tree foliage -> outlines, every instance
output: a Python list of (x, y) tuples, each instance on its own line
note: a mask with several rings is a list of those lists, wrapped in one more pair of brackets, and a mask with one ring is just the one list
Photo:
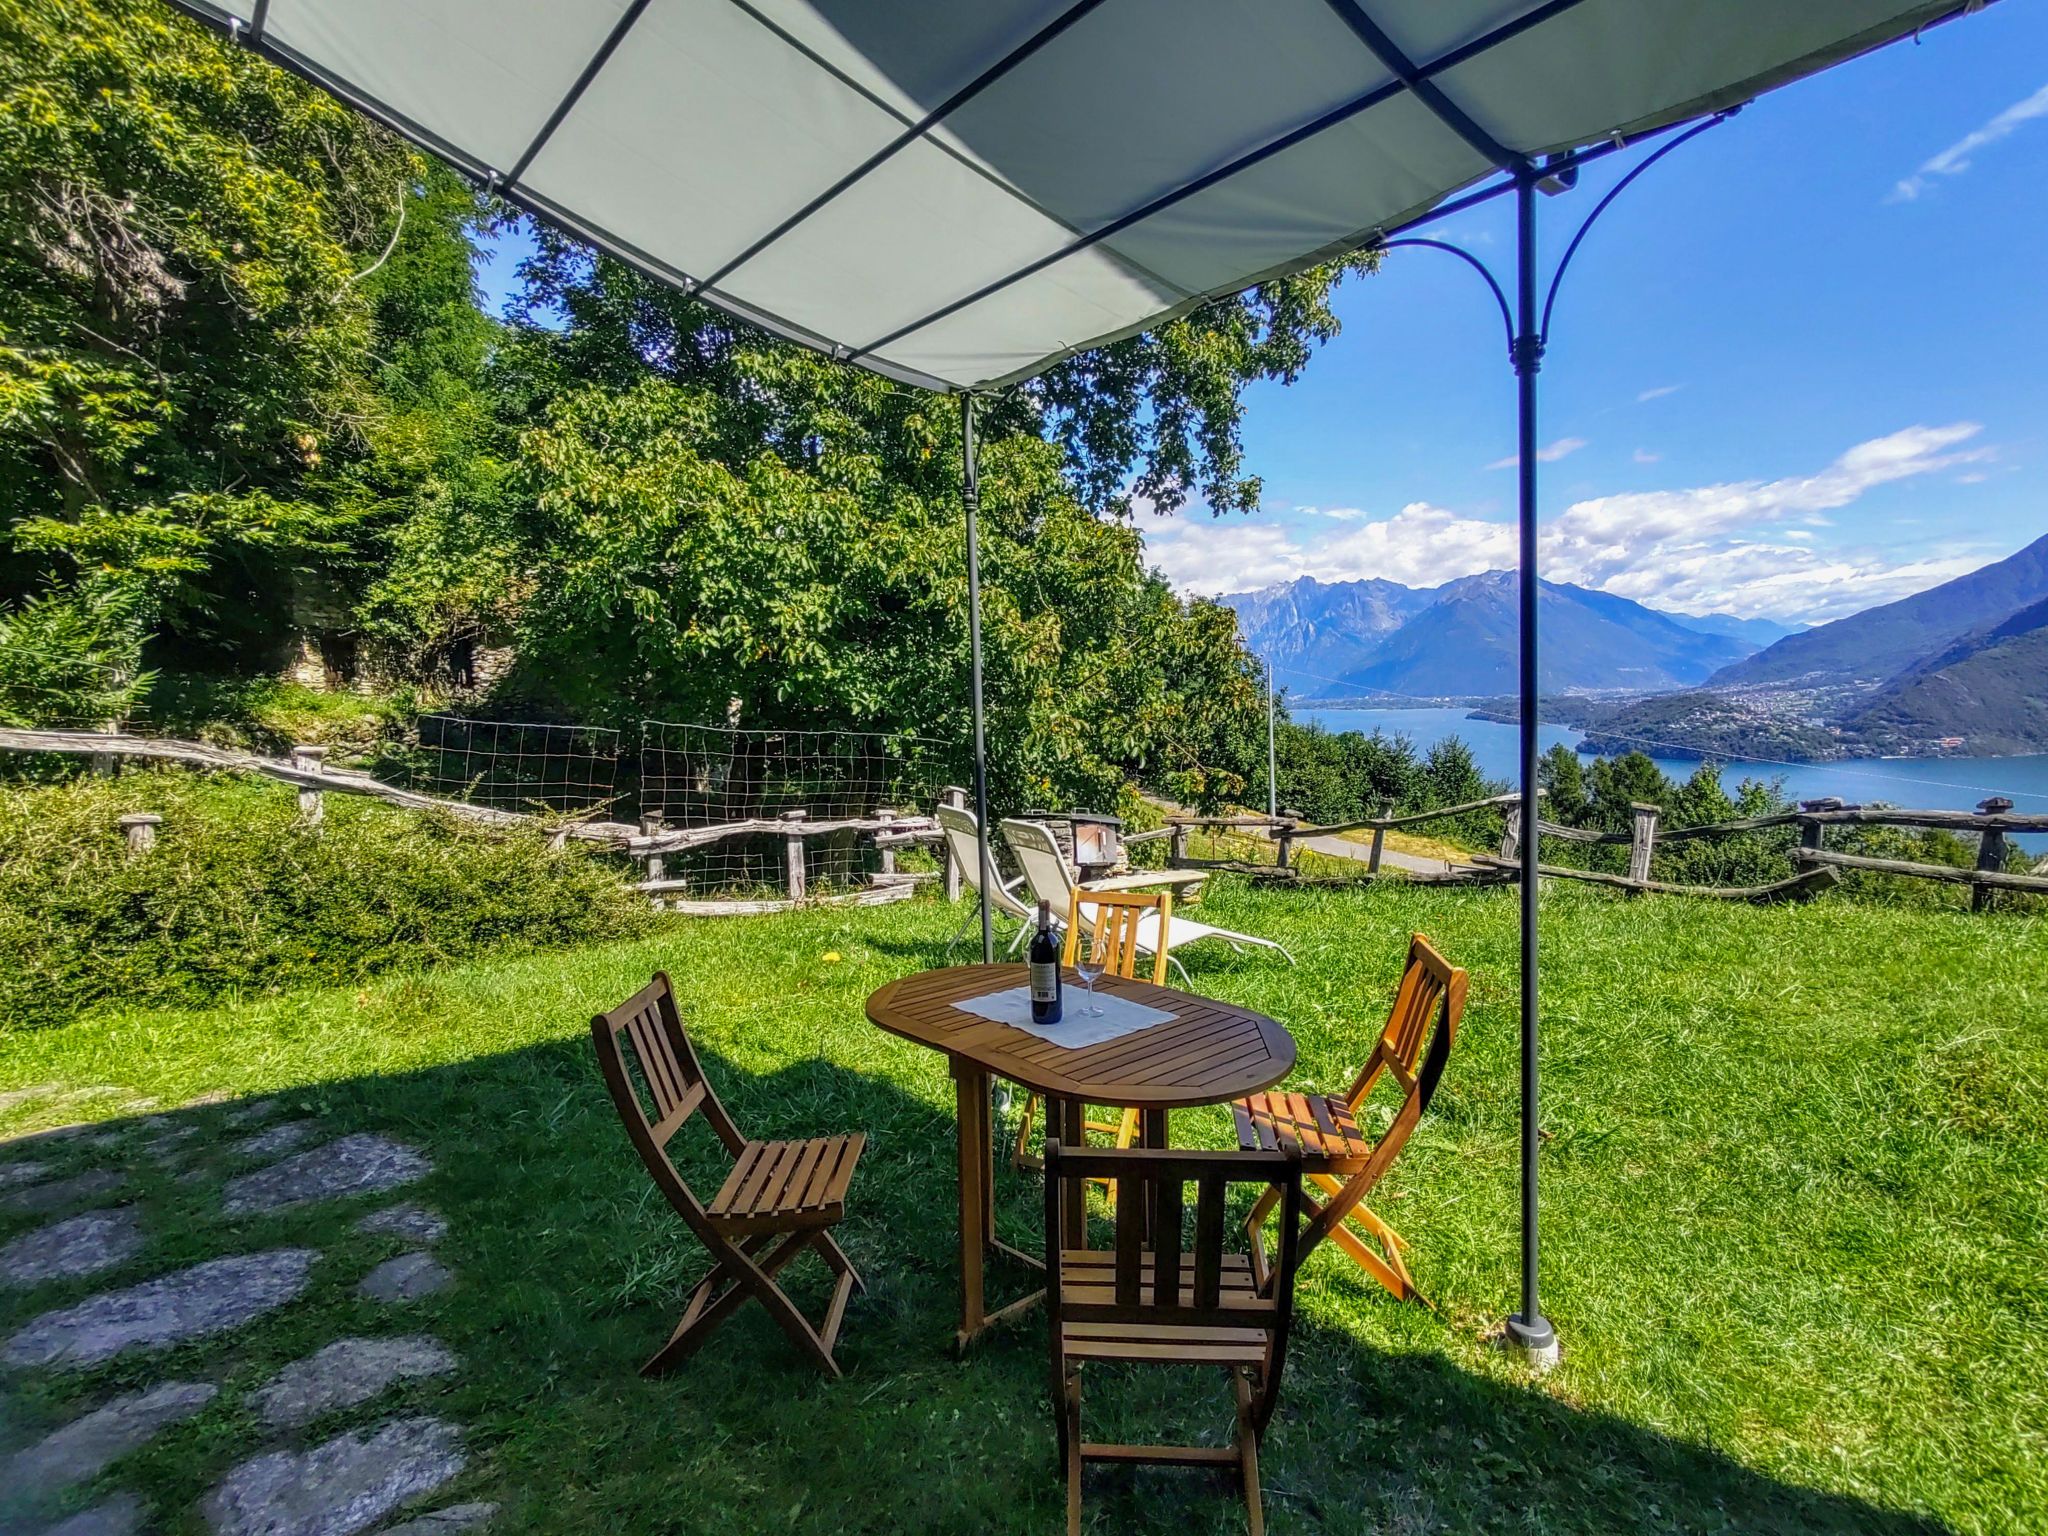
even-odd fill
[[(952, 742), (966, 771), (968, 644), (959, 405), (779, 341), (552, 231), (537, 231), (511, 324), (480, 311), (471, 272), (478, 239), (503, 210), (320, 93), (146, 0), (0, 0), (0, 613), (0, 645), (40, 635), (77, 673), (47, 677), (19, 658), (0, 672), (90, 715), (152, 665), (276, 670), (287, 645), (310, 633), (331, 665), (372, 649), (386, 678), (432, 684), (465, 642), (510, 646), (519, 659), (499, 702), (530, 714), (620, 725), (641, 716), (914, 732)], [(1358, 257), (1217, 301), (978, 402), (988, 733), (998, 802), (1113, 800), (1134, 775), (1200, 805), (1243, 794), (1263, 760), (1262, 688), (1226, 610), (1178, 597), (1146, 567), (1132, 512), (1204, 501), (1219, 514), (1257, 505), (1240, 440), (1243, 389), (1258, 379), (1291, 380), (1337, 327), (1330, 294)]]

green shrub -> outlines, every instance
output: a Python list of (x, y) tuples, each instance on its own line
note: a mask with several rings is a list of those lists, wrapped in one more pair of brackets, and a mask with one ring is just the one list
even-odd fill
[[(50, 1024), (100, 1002), (197, 1005), (236, 995), (351, 982), (387, 969), (438, 964), (501, 946), (566, 946), (639, 932), (656, 920), (619, 869), (575, 846), (551, 852), (539, 830), (505, 834), (344, 795), (327, 795), (325, 827), (316, 831), (299, 824), (293, 793), (269, 781), (170, 770), (0, 790), (0, 1031)], [(130, 811), (153, 811), (165, 816), (154, 850), (130, 859), (116, 820)]]

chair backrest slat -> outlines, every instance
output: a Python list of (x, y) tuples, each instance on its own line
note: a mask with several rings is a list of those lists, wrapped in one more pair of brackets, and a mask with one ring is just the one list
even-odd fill
[[(1407, 961), (1387, 1023), (1346, 1098), (1353, 1110), (1361, 1104), (1382, 1072), (1391, 1070), (1406, 1092), (1413, 1092), (1418, 1080), (1418, 1067), (1426, 1046), (1442, 1037), (1445, 1051), (1459, 1024), (1467, 989), (1467, 972), (1451, 966), (1423, 934), (1414, 934)], [(1422, 1108), (1436, 1085), (1431, 1077), (1422, 1096)]]
[[(1055, 1321), (1274, 1328), (1291, 1312), (1296, 1239), (1302, 1219), (1299, 1152), (1212, 1152), (1138, 1148), (1065, 1150), (1055, 1139), (1046, 1148), (1047, 1251), (1058, 1251), (1061, 1209), (1070, 1180), (1103, 1179), (1115, 1182), (1115, 1276), (1106, 1301), (1098, 1289), (1080, 1293), (1049, 1285), (1048, 1299)], [(1284, 1204), (1280, 1261), (1272, 1293), (1263, 1297), (1224, 1288), (1227, 1195), (1231, 1185), (1280, 1186)], [(1197, 1205), (1191, 1242), (1185, 1228), (1183, 1202), (1187, 1183), (1197, 1186)]]
[(1152, 1297), (1155, 1306), (1173, 1308), (1181, 1305), (1181, 1264), (1183, 1180), (1163, 1174), (1152, 1181), (1152, 1239), (1154, 1266)]
[[(601, 1071), (630, 1139), (655, 1182), (674, 1207), (700, 1235), (710, 1241), (703, 1208), (668, 1155), (667, 1146), (684, 1124), (701, 1109), (728, 1150), (737, 1152), (745, 1143), (704, 1073), (683, 1027), (669, 977), (658, 972), (646, 988), (613, 1010), (593, 1016), (592, 1031)], [(655, 1103), (652, 1116), (632, 1078), (635, 1064)]]
[(1227, 1191), (1226, 1181), (1220, 1174), (1208, 1173), (1197, 1179), (1197, 1215), (1193, 1254), (1194, 1259), (1193, 1302), (1197, 1307), (1212, 1308), (1219, 1305), (1222, 1243)]
[(1135, 1179), (1115, 1184), (1116, 1232), (1116, 1267), (1114, 1295), (1119, 1306), (1136, 1308), (1141, 1302), (1140, 1291), (1143, 1267), (1145, 1186)]
[[(1165, 983), (1172, 907), (1171, 892), (1089, 892), (1076, 888), (1069, 893), (1063, 964), (1073, 965), (1085, 933), (1092, 961), (1102, 964), (1106, 973), (1128, 978), (1136, 976), (1142, 948), (1152, 949), (1151, 979), (1160, 985)], [(1157, 928), (1149, 937), (1142, 935), (1145, 919), (1156, 916)]]

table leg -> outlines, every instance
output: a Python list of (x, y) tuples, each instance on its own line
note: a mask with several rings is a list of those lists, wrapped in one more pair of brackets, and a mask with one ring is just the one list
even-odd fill
[(1169, 1131), (1169, 1110), (1161, 1109), (1143, 1109), (1140, 1114), (1139, 1135), (1139, 1145), (1147, 1148), (1164, 1149), (1170, 1146)]
[[(1062, 1202), (1062, 1229), (1060, 1241), (1063, 1248), (1078, 1249), (1086, 1246), (1086, 1212), (1087, 1184), (1085, 1178), (1068, 1179)], [(1086, 1148), (1085, 1105), (1078, 1100), (1060, 1100), (1048, 1102), (1048, 1124), (1057, 1116), (1058, 1134), (1063, 1146), (1079, 1149)]]
[(986, 1199), (992, 1177), (988, 1119), (990, 1082), (985, 1072), (956, 1058), (954, 1066), (958, 1144), (958, 1174), (961, 1293), (961, 1322), (956, 1341), (963, 1346), (985, 1326), (984, 1266), (990, 1210)]

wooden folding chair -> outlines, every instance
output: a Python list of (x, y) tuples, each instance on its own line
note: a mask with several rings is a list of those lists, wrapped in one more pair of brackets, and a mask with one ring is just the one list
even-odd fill
[[(758, 1299), (791, 1339), (830, 1377), (841, 1375), (832, 1353), (852, 1288), (865, 1286), (828, 1229), (843, 1217), (845, 1194), (865, 1142), (862, 1134), (793, 1141), (752, 1142), (741, 1135), (707, 1079), (683, 1028), (667, 973), (659, 973), (629, 1001), (591, 1021), (600, 1067), (627, 1132), (653, 1180), (712, 1256), (715, 1267), (690, 1291), (685, 1312), (665, 1345), (641, 1367), (648, 1376), (670, 1370), (700, 1347), (710, 1332), (749, 1297)], [(699, 1108), (736, 1162), (708, 1206), (700, 1203), (665, 1151), (672, 1138)], [(814, 1327), (775, 1281), (778, 1272), (812, 1248), (838, 1278), (822, 1324)], [(653, 1109), (636, 1086), (628, 1061), (628, 1044)]]
[[(1300, 1156), (1295, 1152), (1172, 1151), (1164, 1149), (1064, 1149), (1056, 1139), (1047, 1143), (1045, 1162), (1047, 1289), (1052, 1395), (1059, 1454), (1067, 1476), (1069, 1536), (1081, 1531), (1082, 1472), (1088, 1462), (1152, 1463), (1237, 1469), (1253, 1536), (1263, 1533), (1258, 1447), (1277, 1400), (1291, 1326), (1302, 1200)], [(1225, 1447), (1108, 1444), (1084, 1441), (1081, 1431), (1081, 1370), (1090, 1360), (1217, 1366), (1231, 1379), (1237, 1417), (1232, 1445)], [(1230, 1185), (1256, 1183), (1283, 1208), (1279, 1258), (1263, 1295), (1246, 1254), (1225, 1252), (1226, 1201)], [(1116, 1189), (1114, 1250), (1063, 1249), (1060, 1244), (1069, 1179), (1109, 1179)], [(1183, 1250), (1183, 1191), (1190, 1180), (1197, 1186), (1194, 1231)]]
[[(1305, 1176), (1329, 1198), (1305, 1197), (1309, 1221), (1300, 1243), (1304, 1256), (1327, 1236), (1399, 1299), (1421, 1299), (1403, 1259), (1405, 1240), (1363, 1202), (1398, 1155), (1434, 1095), (1456, 1035), (1467, 992), (1467, 971), (1450, 966), (1423, 935), (1415, 934), (1390, 1018), (1358, 1078), (1344, 1096), (1317, 1096), (1272, 1089), (1232, 1103), (1241, 1148), (1299, 1150)], [(1359, 1109), (1383, 1073), (1392, 1077), (1405, 1094), (1390, 1126), (1376, 1144), (1358, 1125)], [(1256, 1203), (1247, 1221), (1254, 1269), (1262, 1287), (1268, 1282), (1262, 1227), (1275, 1202), (1267, 1196)]]
[[(1062, 963), (1070, 968), (1075, 964), (1083, 932), (1083, 903), (1095, 912), (1088, 930), (1091, 960), (1104, 964), (1104, 974), (1135, 978), (1141, 954), (1149, 956), (1152, 981), (1164, 985), (1167, 972), (1167, 940), (1172, 910), (1171, 892), (1086, 892), (1078, 888), (1070, 891)], [(1026, 1149), (1040, 1097), (1034, 1091), (1027, 1093), (1012, 1154), (1012, 1167), (1019, 1169), (1043, 1166)], [(1085, 1130), (1113, 1136), (1118, 1147), (1129, 1147), (1135, 1138), (1140, 1116), (1135, 1108), (1125, 1108), (1118, 1121), (1083, 1120)], [(1068, 1006), (1087, 993), (1068, 990)]]

